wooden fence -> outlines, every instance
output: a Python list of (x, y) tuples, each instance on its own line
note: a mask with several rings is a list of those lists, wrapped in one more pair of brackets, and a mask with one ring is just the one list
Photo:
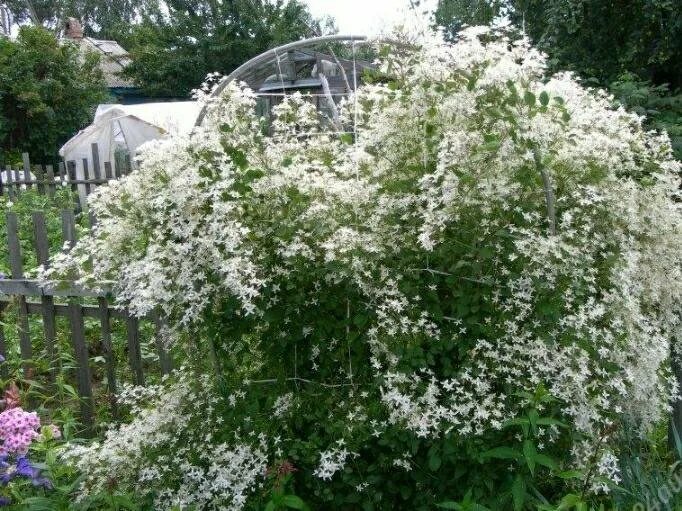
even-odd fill
[[(37, 280), (25, 278), (19, 234), (19, 222), (15, 213), (6, 213), (10, 274), (9, 278), (0, 278), (0, 321), (10, 302), (16, 304), (17, 310), (19, 349), (25, 373), (30, 374), (34, 352), (29, 327), (29, 315), (41, 315), (45, 351), (44, 355), (50, 360), (51, 373), (48, 378), (54, 380), (59, 361), (56, 324), (59, 316), (68, 318), (71, 342), (76, 367), (75, 376), (78, 393), (81, 399), (81, 419), (87, 430), (91, 432), (94, 424), (93, 383), (90, 363), (90, 349), (97, 349), (104, 354), (108, 395), (113, 417), (117, 416), (115, 396), (117, 383), (116, 361), (112, 344), (111, 318), (118, 318), (126, 324), (126, 347), (130, 378), (136, 384), (145, 384), (145, 372), (141, 352), (139, 320), (126, 311), (111, 305), (107, 292), (95, 293), (73, 285), (50, 287), (41, 287)], [(37, 265), (48, 265), (50, 250), (46, 220), (43, 212), (33, 212), (32, 217), (33, 246)], [(164, 346), (162, 336), (163, 325), (159, 316), (144, 319), (153, 322), (155, 333), (155, 348), (158, 355), (158, 369), (163, 375), (171, 371), (171, 359)], [(63, 210), (61, 218), (62, 244), (57, 249), (67, 245), (72, 247), (76, 240), (76, 218), (73, 210)], [(87, 346), (84, 321), (85, 317), (99, 318), (99, 346)], [(4, 357), (8, 357), (4, 327), (0, 323), (0, 352)]]
[(98, 186), (131, 173), (132, 163), (129, 155), (125, 155), (113, 162), (100, 163), (98, 144), (94, 143), (91, 146), (92, 158), (85, 158), (80, 162), (73, 160), (62, 162), (56, 165), (38, 165), (32, 164), (27, 153), (22, 154), (22, 166), (6, 166), (4, 171), (0, 172), (0, 195), (5, 195), (12, 199), (18, 196), (25, 190), (32, 189), (42, 194), (53, 196), (59, 187), (70, 187), (75, 193), (76, 199), (75, 210), (80, 211), (86, 209), (85, 198)]

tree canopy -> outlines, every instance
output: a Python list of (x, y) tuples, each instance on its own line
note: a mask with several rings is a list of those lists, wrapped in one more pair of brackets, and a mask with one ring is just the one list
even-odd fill
[(320, 23), (312, 17), (306, 6), (296, 0), (233, 0), (224, 2), (174, 0), (167, 2), (167, 12), (162, 16), (150, 16), (141, 23), (132, 27), (130, 32), (122, 39), (134, 60), (125, 72), (150, 95), (183, 96), (201, 84), (206, 75), (213, 72), (228, 73), (252, 57), (274, 46), (316, 34), (320, 29)]
[(75, 17), (81, 21), (86, 35), (114, 39), (123, 32), (129, 30), (129, 25), (146, 16), (158, 14), (160, 9), (158, 0), (4, 0), (0, 5), (5, 6), (16, 23), (30, 22), (34, 25), (51, 29), (58, 33), (63, 29), (65, 20), (69, 17)]
[(107, 98), (106, 88), (98, 63), (98, 57), (93, 54), (81, 55), (76, 47), (70, 44), (60, 44), (52, 33), (40, 27), (24, 26), (15, 41), (0, 38), (0, 129), (0, 145), (2, 160), (9, 154), (27, 150), (36, 161), (51, 161), (56, 155), (59, 146), (91, 120), (95, 105)]
[(608, 0), (440, 0), (434, 15), (435, 22), (445, 28), (446, 36), (453, 38), (463, 25), (488, 24), (501, 15), (507, 15), (515, 25), (524, 29), (535, 45), (549, 55), (548, 65), (551, 71), (562, 70), (573, 71), (593, 85), (608, 87), (620, 101), (639, 113), (648, 115), (650, 126), (668, 131), (679, 156), (682, 156), (682, 96), (673, 93), (682, 86), (682, 12), (678, 2), (667, 0), (633, 0), (616, 2)]
[(674, 86), (682, 85), (682, 13), (676, 3), (668, 0), (634, 0), (626, 2), (615, 2), (608, 0), (478, 0), (472, 2), (459, 0), (440, 0), (434, 17), (446, 30), (451, 37), (464, 25), (488, 24), (502, 12), (506, 13), (517, 26), (523, 27), (538, 48), (550, 53), (550, 67), (572, 70), (585, 77), (593, 77), (608, 83), (628, 71), (658, 83), (668, 83)]

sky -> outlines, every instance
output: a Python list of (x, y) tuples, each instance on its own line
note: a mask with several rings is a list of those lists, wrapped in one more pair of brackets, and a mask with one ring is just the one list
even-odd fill
[[(316, 17), (332, 16), (336, 21), (340, 34), (349, 35), (359, 34), (364, 35), (376, 35), (398, 23), (405, 20), (406, 15), (414, 19), (414, 12), (409, 11), (409, 0), (302, 0), (308, 4), (312, 14)], [(423, 0), (418, 12), (422, 12), (426, 9), (433, 11), (438, 0)]]

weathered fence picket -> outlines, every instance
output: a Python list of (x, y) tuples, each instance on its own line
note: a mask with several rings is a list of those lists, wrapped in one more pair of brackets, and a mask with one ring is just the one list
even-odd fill
[[(119, 178), (130, 173), (132, 169), (132, 162), (129, 155), (122, 155), (116, 158), (114, 162), (101, 162), (99, 152), (98, 145), (94, 142), (91, 147), (91, 157), (83, 159), (79, 162), (72, 160), (58, 163), (57, 172), (53, 165), (32, 165), (28, 154), (23, 153), (21, 167), (6, 166), (4, 172), (0, 172), (0, 195), (5, 195), (11, 200), (16, 198), (25, 190), (34, 188), (38, 193), (54, 196), (59, 187), (70, 187), (73, 192), (77, 194), (76, 207), (78, 211), (86, 209), (85, 199), (98, 186)], [(82, 172), (82, 178), (78, 173), (79, 165)]]
[[(104, 359), (108, 399), (112, 416), (117, 418), (118, 412), (115, 396), (118, 380), (112, 335), (112, 319), (122, 320), (126, 328), (125, 350), (127, 354), (130, 379), (133, 383), (142, 385), (145, 381), (145, 367), (141, 352), (140, 320), (125, 310), (110, 305), (107, 289), (96, 292), (71, 284), (60, 286), (41, 286), (38, 281), (25, 278), (24, 274), (19, 234), (20, 225), (16, 213), (7, 213), (6, 218), (11, 278), (0, 279), (0, 319), (10, 303), (16, 304), (20, 353), (25, 373), (32, 375), (34, 350), (29, 324), (29, 315), (41, 315), (45, 353), (35, 353), (46, 356), (50, 362), (49, 379), (53, 381), (58, 373), (60, 360), (57, 341), (57, 317), (67, 317), (70, 331), (71, 347), (75, 362), (75, 382), (81, 401), (81, 419), (87, 431), (93, 431), (95, 414), (93, 398), (93, 374), (91, 370), (91, 349), (100, 349)], [(43, 212), (34, 212), (31, 218), (33, 225), (33, 247), (38, 265), (49, 265), (50, 247), (46, 220)], [(152, 341), (158, 356), (159, 374), (167, 374), (171, 369), (171, 359), (162, 342), (163, 321), (157, 313), (144, 320), (151, 321), (157, 330)], [(62, 210), (61, 221), (63, 244), (53, 249), (72, 248), (76, 242), (76, 218), (73, 210)], [(100, 345), (88, 346), (84, 318), (94, 318), (99, 319)], [(4, 325), (0, 324), (0, 353), (7, 359), (8, 353)], [(5, 377), (7, 364), (1, 364), (0, 370)], [(83, 299), (90, 299), (93, 303), (83, 303)], [(105, 168), (110, 172), (111, 166), (105, 164)], [(49, 178), (45, 188), (49, 190)], [(21, 193), (17, 187), (16, 193)]]
[[(6, 214), (7, 235), (9, 254), (9, 263), (13, 280), (23, 280), (23, 268), (21, 250), (18, 232), (18, 220), (16, 214), (11, 212)], [(21, 354), (24, 361), (24, 371), (27, 375), (30, 370), (30, 362), (32, 358), (32, 345), (30, 339), (30, 335), (27, 304), (26, 295), (19, 295), (17, 304), (19, 321), (19, 341)]]

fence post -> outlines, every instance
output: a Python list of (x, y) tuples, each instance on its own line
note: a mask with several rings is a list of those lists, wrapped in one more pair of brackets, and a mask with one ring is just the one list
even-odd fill
[[(58, 373), (59, 366), (59, 360), (57, 356), (55, 344), (56, 340), (56, 319), (54, 303), (54, 298), (44, 294), (41, 298), (41, 311), (43, 322), (44, 337), (47, 354), (50, 362), (50, 373), (52, 380), (55, 380)], [(39, 265), (47, 268), (49, 261), (49, 247), (46, 223), (44, 213), (36, 211), (32, 213), (32, 217), (34, 226), (34, 236), (38, 266)]]
[(105, 297), (98, 298), (99, 311), (102, 339), (102, 346), (105, 358), (109, 394), (110, 396), (110, 403), (112, 415), (114, 419), (118, 419), (118, 412), (116, 396), (117, 391), (115, 367), (115, 361), (111, 337), (110, 320), (110, 311)]
[(100, 159), (99, 158), (98, 144), (96, 142), (91, 144), (91, 148), (93, 161), (93, 169), (94, 179), (99, 180), (101, 177)]
[(12, 166), (7, 166), (6, 169), (7, 178), (6, 181), (7, 194), (10, 200), (14, 199), (15, 194), (15, 190), (12, 189), (13, 177), (13, 171), (11, 167)]
[(46, 191), (45, 175), (46, 175), (45, 165), (40, 166), (36, 165), (32, 168), (34, 169), (35, 179), (31, 178), (30, 181), (36, 183), (36, 187), (39, 194), (45, 195)]
[(80, 196), (77, 183), (76, 182), (77, 178), (76, 165), (76, 161), (70, 160), (72, 161), (68, 161), (66, 165), (68, 174), (69, 181), (71, 182), (71, 188), (73, 195), (74, 193), (75, 207), (76, 211), (79, 212), (83, 210), (80, 200)]
[(85, 334), (83, 314), (82, 308), (77, 298), (70, 298), (68, 304), (70, 325), (72, 336), (72, 345), (74, 352), (77, 368), (77, 378), (79, 394), (81, 398), (81, 414), (83, 423), (87, 431), (91, 432), (94, 422), (94, 414), (88, 349), (85, 338)]
[(85, 182), (85, 193), (86, 197), (90, 195), (91, 191), (91, 187), (89, 171), (89, 166), (87, 158), (83, 158), (82, 162), (83, 166), (83, 178)]
[(134, 383), (137, 385), (144, 385), (144, 377), (142, 365), (139, 331), (139, 322), (137, 318), (128, 312), (126, 312), (127, 345), (128, 351), (128, 355), (130, 366), (133, 372)]
[(55, 179), (55, 175), (54, 170), (52, 165), (47, 165), (45, 174), (47, 182), (47, 192), (49, 197), (54, 197), (56, 192)]
[(67, 183), (67, 179), (66, 166), (64, 162), (59, 162), (58, 170), (59, 174), (59, 178), (61, 182), (61, 186), (65, 186)]
[[(68, 308), (69, 314), (69, 320), (72, 336), (72, 342), (77, 368), (77, 381), (79, 394), (81, 398), (81, 417), (87, 433), (92, 433), (94, 422), (94, 412), (88, 349), (85, 337), (83, 310), (77, 298), (69, 298)], [(73, 210), (62, 210), (62, 229), (64, 241), (71, 249), (76, 243), (75, 216)]]
[(21, 178), (19, 169), (14, 169), (14, 176), (13, 176), (15, 183), (15, 197), (19, 197), (21, 190)]
[[(8, 247), (9, 251), (9, 262), (13, 279), (23, 279), (23, 268), (20, 241), (18, 235), (18, 221), (16, 213), (8, 212), (6, 215)], [(25, 295), (19, 295), (18, 300), (19, 330), (19, 337), (20, 349), (23, 363), (24, 374), (28, 376), (31, 369), (32, 350), (29, 327), (27, 302)]]
[(27, 190), (31, 188), (31, 174), (30, 159), (28, 153), (22, 153), (23, 171), (24, 180), (24, 184)]

